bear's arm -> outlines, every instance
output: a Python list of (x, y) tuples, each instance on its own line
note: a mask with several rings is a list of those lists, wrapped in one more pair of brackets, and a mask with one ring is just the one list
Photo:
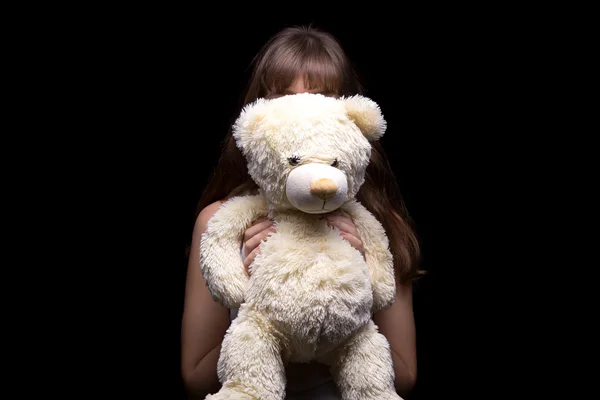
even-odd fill
[(363, 205), (356, 201), (352, 201), (343, 206), (342, 210), (348, 213), (352, 218), (364, 247), (366, 261), (369, 267), (370, 274), (373, 287), (374, 304), (373, 305), (373, 313), (388, 307), (393, 303), (396, 293), (396, 283), (394, 272), (393, 257), (389, 248), (389, 240), (381, 223)]
[(242, 245), (243, 235), (248, 226), (256, 219), (267, 214), (266, 204), (263, 198), (258, 196), (250, 196), (234, 197), (223, 204), (209, 220), (205, 231), (202, 236), (200, 246), (200, 263), (203, 275), (208, 284), (208, 288), (214, 300), (228, 308), (238, 308), (244, 301), (246, 288), (249, 277), (242, 260), (240, 252)]

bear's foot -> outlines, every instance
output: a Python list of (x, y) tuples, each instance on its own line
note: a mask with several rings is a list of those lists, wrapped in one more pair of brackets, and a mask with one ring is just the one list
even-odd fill
[(385, 336), (380, 333), (372, 320), (356, 333), (338, 353), (333, 355), (332, 367), (332, 373), (342, 396), (342, 400), (403, 400), (395, 391), (394, 384), (394, 372), (390, 346)]
[(391, 390), (393, 391), (389, 391), (382, 393), (379, 395), (377, 397), (378, 400), (403, 400), (403, 398), (396, 393), (398, 392)]
[(400, 396), (399, 396), (395, 390), (386, 390), (377, 392), (372, 390), (361, 392), (353, 392), (347, 391), (344, 393), (342, 393), (342, 399), (347, 400), (405, 400)]
[(258, 398), (243, 392), (231, 388), (223, 387), (220, 391), (214, 394), (209, 394), (206, 398), (205, 396), (205, 400), (259, 400)]

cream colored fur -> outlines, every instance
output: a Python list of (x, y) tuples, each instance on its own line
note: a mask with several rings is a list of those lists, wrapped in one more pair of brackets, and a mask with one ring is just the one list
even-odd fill
[[(248, 161), (249, 172), (260, 188), (260, 195), (236, 197), (225, 203), (210, 220), (201, 241), (201, 267), (214, 299), (229, 308), (240, 308), (224, 339), (218, 364), (218, 375), (223, 387), (218, 393), (207, 396), (211, 400), (234, 399), (280, 400), (285, 398), (286, 388), (285, 365), (289, 362), (305, 362), (316, 360), (331, 366), (331, 372), (345, 400), (374, 399), (400, 399), (393, 387), (394, 374), (389, 344), (372, 321), (372, 313), (391, 305), (396, 292), (392, 258), (387, 237), (381, 223), (354, 198), (364, 180), (365, 169), (370, 159), (370, 141), (379, 139), (387, 127), (378, 105), (366, 97), (332, 98), (316, 94), (302, 93), (269, 100), (261, 99), (245, 108), (234, 125), (234, 138)], [(259, 216), (267, 216), (275, 221), (277, 230), (262, 245), (248, 275), (245, 270), (240, 255), (244, 230)], [(365, 258), (322, 219), (324, 213), (334, 213), (344, 210), (353, 218), (365, 248)]]

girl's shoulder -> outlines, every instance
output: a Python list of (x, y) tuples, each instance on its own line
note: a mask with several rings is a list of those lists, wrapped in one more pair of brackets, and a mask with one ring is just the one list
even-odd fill
[(202, 209), (196, 218), (195, 226), (197, 230), (204, 231), (207, 224), (210, 219), (218, 210), (225, 202), (222, 200), (218, 200), (208, 205)]

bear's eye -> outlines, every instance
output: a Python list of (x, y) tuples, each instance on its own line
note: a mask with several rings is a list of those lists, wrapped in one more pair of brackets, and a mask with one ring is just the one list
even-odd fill
[(338, 165), (338, 161), (336, 158), (331, 164), (332, 167), (337, 167)]
[(296, 156), (291, 156), (293, 157), (289, 157), (288, 160), (289, 164), (293, 166), (298, 165), (300, 161), (300, 157)]

